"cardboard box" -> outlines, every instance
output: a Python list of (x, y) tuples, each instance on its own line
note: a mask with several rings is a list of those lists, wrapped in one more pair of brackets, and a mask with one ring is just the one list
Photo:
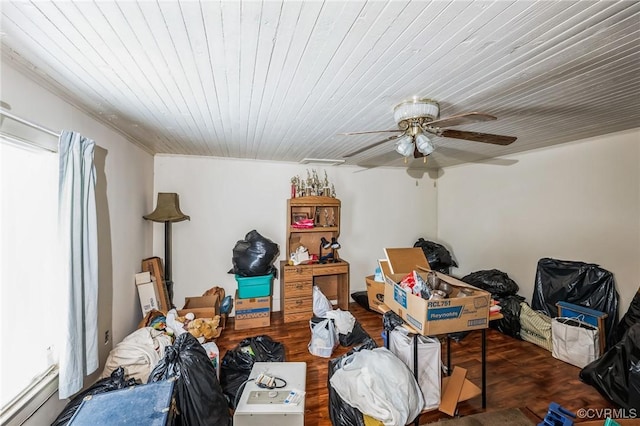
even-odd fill
[[(182, 317), (189, 313), (193, 313), (195, 318), (208, 318), (212, 319), (219, 315), (220, 315), (220, 300), (218, 294), (211, 295), (213, 296), (186, 297), (183, 309), (177, 311), (178, 316)], [(218, 334), (214, 339), (219, 337), (225, 325), (225, 319), (221, 315), (218, 321), (220, 321), (217, 328)]]
[(241, 299), (238, 297), (238, 293), (236, 290), (235, 309), (235, 330), (241, 330), (262, 327), (270, 326), (271, 300), (271, 296), (255, 298)]
[(141, 268), (143, 272), (149, 272), (152, 277), (156, 285), (156, 293), (158, 297), (158, 309), (164, 313), (166, 313), (171, 309), (172, 305), (169, 297), (169, 293), (166, 285), (164, 279), (162, 263), (161, 259), (158, 257), (152, 257), (143, 260), (142, 263)]
[(136, 285), (148, 283), (152, 281), (152, 277), (149, 271), (145, 272), (135, 273), (135, 281)]
[(374, 275), (369, 276), (365, 277), (368, 299), (369, 308), (375, 311), (384, 314), (384, 309), (380, 306), (384, 304), (384, 282), (379, 282), (374, 280)]
[(384, 250), (387, 257), (388, 266), (391, 273), (394, 274), (409, 273), (420, 268), (431, 269), (423, 250), (417, 246), (412, 248), (385, 248)]
[(152, 310), (158, 310), (159, 306), (158, 297), (156, 291), (156, 286), (155, 282), (152, 281), (136, 285), (138, 291), (141, 308), (143, 316), (147, 316), (145, 315)]
[(196, 318), (212, 318), (219, 314), (220, 310), (220, 301), (218, 295), (211, 295), (213, 296), (185, 297), (185, 304), (183, 309), (177, 311), (179, 316), (183, 316), (190, 312), (194, 313)]
[[(489, 323), (489, 310), (491, 297), (490, 293), (472, 286), (442, 273), (436, 272), (437, 276), (442, 280), (452, 285), (454, 289), (449, 298), (438, 300), (426, 300), (416, 295), (396, 284), (386, 282), (384, 292), (384, 303), (410, 325), (423, 335), (433, 335), (487, 328)], [(387, 278), (393, 280), (394, 283), (400, 282), (406, 274), (392, 274)], [(463, 297), (459, 297), (461, 286), (473, 290), (472, 294)], [(426, 272), (419, 272), (420, 276), (426, 280)]]

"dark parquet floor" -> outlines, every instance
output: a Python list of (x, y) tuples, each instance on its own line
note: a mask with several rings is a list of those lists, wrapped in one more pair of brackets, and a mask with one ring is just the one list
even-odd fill
[[(515, 339), (490, 328), (487, 332), (487, 408), (483, 410), (481, 396), (460, 403), (457, 410), (460, 416), (512, 408), (521, 408), (531, 418), (544, 418), (550, 402), (555, 402), (574, 412), (580, 409), (601, 409), (614, 407), (592, 387), (579, 380), (580, 369), (553, 358), (551, 353), (533, 344)], [(310, 338), (308, 321), (284, 324), (281, 313), (273, 312), (271, 320), (271, 327), (234, 331), (234, 319), (230, 318), (222, 335), (216, 341), (222, 355), (245, 338), (260, 335), (266, 335), (285, 345), (287, 361), (302, 361), (307, 363), (307, 393), (305, 426), (330, 426), (329, 405), (327, 386), (328, 359), (312, 356), (307, 348)], [(468, 370), (467, 377), (479, 387), (481, 382), (481, 332), (477, 331), (469, 334), (459, 342), (451, 341), (451, 352), (452, 366), (458, 365)], [(382, 316), (367, 310), (355, 303), (350, 303), (350, 310), (366, 331), (382, 347)], [(420, 418), (420, 424), (425, 424), (448, 418), (446, 414), (436, 411), (423, 414)], [(332, 356), (336, 357), (346, 352), (350, 348), (338, 347)], [(442, 359), (446, 360), (446, 344), (442, 344)]]

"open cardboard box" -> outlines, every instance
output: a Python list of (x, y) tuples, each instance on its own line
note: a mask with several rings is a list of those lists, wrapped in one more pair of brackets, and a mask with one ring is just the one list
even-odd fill
[(392, 274), (407, 274), (419, 268), (431, 269), (423, 250), (417, 246), (412, 248), (385, 248), (384, 250), (387, 257), (387, 264), (380, 263), (382, 271), (385, 276), (390, 275), (385, 271), (387, 270)]
[(177, 311), (178, 316), (183, 316), (190, 312), (194, 314), (196, 318), (212, 318), (220, 314), (220, 301), (218, 295), (213, 295), (211, 296), (186, 297), (183, 309)]
[[(406, 274), (392, 274), (386, 278), (384, 297), (385, 304), (422, 335), (436, 335), (487, 328), (489, 323), (490, 293), (467, 284), (450, 276), (435, 271), (439, 279), (453, 286), (453, 291), (448, 298), (436, 300), (426, 300), (397, 284)], [(418, 274), (426, 281), (426, 272), (422, 271)], [(462, 288), (466, 289), (467, 294), (462, 292)]]
[(374, 281), (374, 274), (369, 276), (365, 277), (367, 291), (368, 301), (369, 308), (379, 313), (384, 313), (384, 310), (380, 308), (384, 305), (384, 282)]

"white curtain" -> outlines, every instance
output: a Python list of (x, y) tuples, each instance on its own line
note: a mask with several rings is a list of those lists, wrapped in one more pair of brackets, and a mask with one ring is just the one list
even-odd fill
[(60, 399), (67, 398), (82, 389), (85, 376), (95, 371), (98, 367), (97, 297), (98, 293), (97, 230), (95, 191), (94, 141), (73, 132), (63, 131), (59, 140), (59, 215), (62, 250), (62, 274), (63, 284), (66, 291), (66, 318), (61, 318), (64, 323), (62, 346), (60, 351), (59, 394)]

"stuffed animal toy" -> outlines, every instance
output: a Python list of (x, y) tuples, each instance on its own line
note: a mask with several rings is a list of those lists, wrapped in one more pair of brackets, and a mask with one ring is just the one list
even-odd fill
[(214, 339), (220, 336), (222, 330), (217, 326), (219, 326), (220, 318), (218, 315), (213, 318), (197, 318), (189, 321), (186, 327), (188, 332), (198, 339), (203, 338), (204, 341), (209, 341)]

